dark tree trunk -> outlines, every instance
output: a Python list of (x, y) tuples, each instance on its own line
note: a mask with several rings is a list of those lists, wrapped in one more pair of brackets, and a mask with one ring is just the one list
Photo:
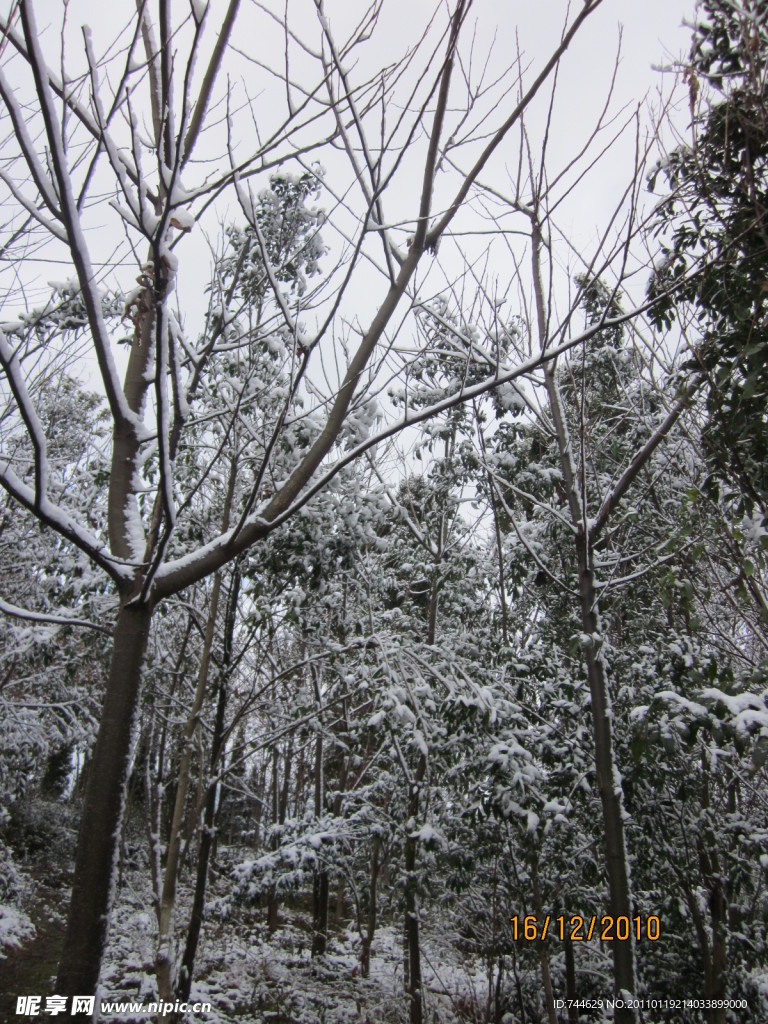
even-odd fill
[[(538, 943), (543, 995), (549, 1024), (557, 1024), (557, 1016), (554, 1003), (554, 995), (552, 985), (548, 951), (545, 941)], [(544, 913), (539, 884), (538, 865), (534, 860), (531, 873), (535, 912), (538, 920), (543, 920)]]
[[(324, 863), (315, 869), (313, 887), (313, 935), (311, 951), (312, 957), (323, 955), (326, 951), (328, 926), (329, 882), (328, 872)], [(319, 820), (322, 816), (324, 797), (323, 754), (323, 739), (321, 731), (317, 737), (315, 753), (315, 776), (314, 807), (315, 819)], [(319, 702), (319, 692), (317, 694)]]
[(261, 831), (262, 821), (264, 814), (264, 801), (266, 789), (267, 771), (266, 764), (262, 767), (258, 768), (255, 781), (255, 790), (256, 798), (253, 813), (253, 838), (252, 845), (255, 850), (259, 849), (261, 842)]
[(338, 929), (344, 916), (345, 908), (345, 898), (344, 879), (340, 875), (337, 880), (336, 891), (334, 905), (334, 912), (333, 919), (334, 927)]
[[(337, 818), (342, 814), (343, 799), (349, 774), (350, 760), (348, 756), (343, 761), (339, 775), (338, 790), (333, 802), (333, 813)], [(339, 874), (337, 881), (334, 909), (334, 926), (338, 929), (343, 918), (345, 907), (345, 892), (343, 875)], [(346, 719), (346, 706), (344, 713)]]
[[(275, 827), (279, 822), (279, 752), (276, 747), (273, 752), (273, 764), (271, 794), (272, 814), (272, 823)], [(269, 932), (272, 933), (276, 931), (279, 925), (279, 901), (277, 895), (276, 888), (273, 884), (269, 889), (267, 895), (267, 923)], [(271, 842), (271, 850), (277, 850), (280, 841), (275, 834)]]
[[(410, 1005), (409, 1018), (410, 1024), (423, 1024), (423, 998), (420, 953), (420, 938), (418, 892), (416, 865), (418, 838), (411, 834), (406, 834), (404, 859), (405, 865), (405, 943), (407, 951), (407, 990)], [(409, 783), (408, 821), (415, 825), (419, 812), (421, 785), (426, 773), (426, 757), (422, 755), (413, 781)]]
[[(721, 867), (721, 859), (715, 846), (701, 836), (697, 842), (699, 865), (702, 880), (709, 890), (708, 904), (711, 927), (711, 945), (708, 949), (708, 938), (699, 914), (697, 914), (699, 938), (704, 966), (704, 995), (708, 1000), (722, 1001), (726, 995), (727, 979), (727, 947), (729, 902)], [(711, 799), (707, 763), (702, 753), (701, 769), (702, 773), (701, 808), (711, 814)], [(726, 1010), (722, 1007), (713, 1007), (705, 1011), (704, 1016), (707, 1024), (726, 1024)], [(734, 787), (730, 785), (728, 792), (728, 813), (733, 814), (736, 808)]]
[[(194, 964), (203, 920), (210, 858), (214, 838), (218, 785), (214, 782), (209, 785), (206, 799), (198, 853), (196, 879), (191, 912), (177, 988), (177, 999), (183, 1002), (188, 1001), (194, 972)], [(219, 688), (211, 752), (211, 773), (216, 773), (224, 732), (224, 723), (227, 698), (227, 686), (222, 678)]]
[(329, 878), (327, 870), (323, 869), (317, 872), (314, 877), (313, 894), (313, 935), (311, 951), (312, 957), (323, 955), (326, 951), (328, 927), (329, 889)]
[(96, 990), (107, 933), (134, 728), (139, 701), (142, 665), (151, 623), (151, 608), (145, 604), (128, 604), (121, 607), (115, 628), (112, 656), (97, 738), (90, 767), (75, 861), (73, 888), (56, 988), (57, 993), (68, 997), (93, 994)]
[(502, 1018), (504, 1014), (504, 1010), (502, 1002), (502, 990), (505, 966), (504, 961), (504, 954), (499, 954), (498, 959), (496, 978), (494, 989), (494, 1011), (493, 1018), (494, 1024), (501, 1024)]
[(564, 943), (565, 961), (566, 985), (566, 997), (569, 1003), (568, 1018), (569, 1024), (579, 1024), (579, 1011), (575, 1004), (578, 997), (576, 986), (576, 978), (574, 948), (569, 937)]
[(423, 1024), (423, 1001), (420, 954), (419, 914), (415, 875), (417, 840), (409, 838), (406, 842), (405, 858), (406, 878), (406, 906), (405, 929), (408, 953), (408, 993), (410, 1005), (409, 1018), (410, 1024)]
[(369, 902), (366, 931), (362, 941), (361, 966), (361, 973), (364, 978), (370, 977), (370, 970), (371, 948), (377, 925), (377, 887), (380, 862), (381, 840), (380, 836), (374, 836), (373, 843), (369, 883)]
[(515, 988), (517, 996), (520, 1013), (520, 1018), (521, 1024), (527, 1024), (527, 1018), (525, 1008), (525, 1003), (522, 989), (522, 985), (518, 969), (517, 960), (517, 953), (513, 944), (511, 952), (513, 971), (515, 982)]
[(293, 765), (293, 751), (294, 743), (293, 734), (289, 736), (288, 748), (285, 757), (285, 763), (282, 790), (280, 796), (278, 811), (278, 820), (280, 825), (284, 825), (286, 818), (288, 809), (290, 789), (290, 785)]
[[(177, 999), (182, 1002), (189, 1000), (194, 971), (194, 966), (204, 914), (208, 875), (215, 840), (218, 785), (215, 781), (210, 781), (206, 797), (198, 853), (196, 879), (190, 918), (177, 986)], [(219, 677), (217, 703), (210, 757), (210, 773), (212, 778), (221, 771), (223, 760), (221, 756), (225, 732), (225, 715), (228, 697), (228, 682), (232, 658), (233, 642), (241, 580), (241, 571), (238, 563), (233, 574), (226, 607), (223, 659)]]
[[(728, 902), (721, 880), (717, 879), (710, 892), (710, 914), (712, 933), (711, 969), (705, 977), (705, 998), (714, 1002), (724, 1002), (726, 994), (727, 968), (727, 922)], [(705, 1011), (706, 1024), (726, 1024), (726, 1009), (720, 1005)]]

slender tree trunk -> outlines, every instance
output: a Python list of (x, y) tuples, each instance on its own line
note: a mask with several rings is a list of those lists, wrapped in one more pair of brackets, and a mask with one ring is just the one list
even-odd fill
[[(271, 793), (272, 813), (272, 825), (277, 827), (279, 820), (279, 752), (276, 746), (273, 751), (273, 760)], [(274, 884), (269, 887), (267, 898), (267, 923), (269, 932), (272, 933), (276, 931), (279, 925), (278, 910), (280, 906)], [(276, 835), (272, 837), (271, 848), (275, 851), (279, 844), (279, 840)]]
[(569, 1003), (568, 1018), (569, 1024), (579, 1024), (579, 1011), (575, 1004), (578, 998), (576, 984), (576, 978), (574, 948), (571, 939), (567, 937), (564, 943), (565, 962), (566, 984), (566, 997)]
[(288, 742), (288, 746), (285, 757), (285, 762), (283, 782), (279, 803), (279, 824), (283, 825), (286, 819), (289, 802), (290, 788), (293, 766), (294, 740), (293, 733), (291, 733)]
[[(709, 909), (711, 928), (711, 945), (707, 951), (707, 936), (704, 927), (700, 927), (700, 941), (703, 940), (704, 982), (704, 997), (711, 1000), (723, 1000), (726, 994), (727, 974), (727, 947), (729, 902), (725, 888), (717, 849), (711, 842), (708, 846), (701, 836), (697, 843), (701, 877), (709, 892)], [(702, 779), (701, 805), (703, 810), (711, 812), (711, 801), (706, 756), (702, 753), (701, 763)], [(726, 1024), (726, 1008), (713, 1008), (705, 1011), (706, 1024)], [(732, 814), (736, 808), (732, 785), (728, 793), (728, 811)]]
[[(311, 952), (312, 957), (323, 955), (326, 951), (328, 923), (329, 881), (327, 868), (323, 862), (315, 871), (313, 882), (313, 934)], [(322, 815), (324, 796), (323, 761), (323, 740), (322, 731), (317, 735), (315, 755), (315, 780), (314, 807), (315, 819), (319, 820)], [(319, 692), (316, 685), (316, 694), (319, 703)]]
[(423, 1024), (423, 998), (420, 953), (420, 937), (418, 891), (416, 872), (416, 864), (418, 840), (412, 833), (418, 819), (421, 785), (426, 773), (426, 757), (421, 755), (417, 771), (409, 784), (408, 815), (404, 853), (405, 869), (405, 940), (408, 966), (407, 985), (410, 1006), (409, 1017), (410, 1024)]
[(515, 988), (518, 1000), (518, 1004), (520, 1011), (520, 1018), (521, 1024), (527, 1024), (527, 1016), (525, 1010), (525, 1005), (521, 981), (518, 969), (517, 960), (517, 952), (513, 944), (511, 952), (513, 971), (515, 982)]
[[(613, 751), (612, 712), (605, 667), (598, 639), (597, 595), (594, 586), (592, 573), (587, 564), (586, 543), (577, 542), (579, 549), (579, 587), (581, 603), (583, 633), (591, 639), (584, 652), (590, 691), (597, 783), (602, 806), (609, 894), (609, 911), (614, 921), (621, 916), (631, 921), (632, 915), (631, 889), (624, 830), (623, 794)], [(627, 941), (613, 941), (612, 946), (615, 994), (635, 991), (634, 945), (631, 928)], [(634, 1011), (626, 1009), (616, 1010), (616, 1024), (628, 1024), (636, 1019)]]
[[(279, 776), (278, 772), (279, 756), (276, 754), (273, 798), (274, 824), (283, 825), (286, 818), (293, 752), (293, 734), (289, 739), (288, 748), (284, 757), (284, 771), (282, 788), (279, 787)], [(268, 898), (268, 927), (271, 934), (279, 928), (279, 899), (276, 888), (273, 886), (270, 890)], [(280, 843), (280, 839), (276, 834), (273, 841), (273, 849), (278, 850)]]
[[(218, 572), (214, 574), (203, 646), (194, 695), (184, 731), (181, 758), (177, 777), (174, 807), (168, 841), (165, 873), (160, 898), (160, 913), (155, 964), (159, 995), (162, 1002), (172, 1002), (174, 989), (176, 985), (172, 929), (176, 900), (177, 884), (181, 866), (182, 835), (191, 771), (194, 738), (199, 729), (199, 721), (207, 690), (221, 594), (222, 575)], [(229, 523), (236, 476), (236, 461), (231, 462), (221, 528), (226, 529)], [(197, 813), (191, 827), (197, 825)], [(195, 801), (198, 808), (201, 800)], [(200, 763), (200, 773), (204, 770)]]
[(423, 1004), (420, 953), (419, 918), (418, 902), (415, 876), (417, 839), (409, 837), (406, 839), (405, 856), (406, 886), (405, 926), (408, 954), (408, 994), (410, 1003), (409, 1024), (423, 1024)]
[[(177, 987), (176, 998), (182, 1002), (188, 1001), (194, 974), (194, 966), (204, 914), (209, 868), (215, 837), (218, 785), (215, 781), (210, 781), (206, 796), (198, 855), (195, 887), (191, 912)], [(241, 580), (240, 565), (236, 564), (226, 610), (223, 652), (223, 661), (219, 676), (217, 702), (210, 756), (210, 773), (212, 778), (220, 770), (222, 763), (221, 756), (225, 732), (225, 715), (228, 696), (228, 681), (232, 656), (234, 631)]]
[(343, 877), (339, 876), (337, 880), (333, 919), (334, 927), (338, 929), (344, 916), (345, 906), (345, 894)]
[[(721, 880), (717, 879), (712, 887), (710, 895), (710, 915), (712, 931), (711, 971), (705, 979), (705, 998), (714, 1001), (724, 1001), (726, 994), (727, 968), (727, 923), (728, 903)], [(726, 1011), (724, 1007), (716, 1007), (705, 1011), (705, 1018), (709, 1024), (726, 1024)]]
[[(500, 607), (501, 611), (502, 639), (505, 647), (508, 643), (508, 616), (502, 535), (496, 491), (496, 484), (489, 468), (486, 474), (488, 484), (491, 510), (493, 518), (498, 562)], [(487, 464), (485, 439), (482, 428), (476, 402), (473, 402), (478, 436), (484, 459)]]
[(124, 604), (120, 610), (115, 628), (113, 650), (98, 733), (89, 773), (75, 862), (73, 890), (55, 992), (68, 998), (95, 993), (107, 935), (114, 883), (114, 874), (130, 761), (132, 741), (139, 702), (142, 664), (150, 629), (152, 610), (148, 604)]
[[(210, 858), (214, 838), (218, 785), (214, 782), (209, 785), (205, 804), (198, 856), (194, 895), (176, 992), (176, 997), (180, 1002), (188, 1001), (194, 972), (194, 964), (203, 920)], [(211, 772), (215, 773), (224, 733), (224, 724), (227, 699), (227, 688), (225, 680), (220, 679), (211, 753)]]
[(368, 978), (370, 974), (371, 948), (377, 925), (377, 887), (380, 863), (381, 840), (380, 836), (375, 836), (373, 840), (369, 881), (369, 902), (367, 918), (366, 931), (362, 939), (361, 966), (361, 973), (364, 978)]
[(253, 846), (255, 850), (259, 849), (261, 842), (261, 827), (264, 810), (264, 801), (266, 786), (267, 770), (266, 765), (257, 767), (257, 775), (255, 791), (256, 793), (256, 802), (253, 815), (254, 819), (254, 825)]
[(323, 869), (315, 873), (313, 885), (313, 935), (311, 951), (312, 957), (324, 955), (326, 951), (328, 927), (329, 893), (329, 878), (327, 870)]
[(304, 796), (306, 768), (306, 759), (304, 749), (301, 749), (299, 754), (294, 789), (293, 812), (293, 817), (297, 819), (302, 816), (304, 808)]
[[(708, 999), (723, 999), (726, 991), (727, 952), (725, 923), (726, 911), (724, 896), (718, 887), (710, 890), (710, 917), (712, 928), (712, 939), (711, 944), (705, 921), (700, 909), (697, 898), (687, 884), (683, 890), (687, 905), (696, 930), (704, 977), (704, 997)], [(705, 1010), (705, 1019), (708, 1024), (725, 1024), (726, 1018), (725, 1009)], [(707, 877), (707, 868), (702, 864), (702, 875), (707, 884), (712, 885), (712, 879)]]
[(499, 954), (498, 959), (496, 977), (494, 989), (494, 1013), (493, 1018), (494, 1024), (501, 1024), (503, 1015), (502, 996), (502, 988), (505, 970), (505, 960), (503, 954)]
[[(546, 1007), (547, 1018), (550, 1024), (558, 1024), (554, 1001), (554, 995), (552, 985), (549, 959), (546, 942), (539, 942), (538, 944), (543, 994)], [(535, 912), (538, 920), (543, 920), (544, 914), (539, 883), (538, 866), (535, 860), (532, 865), (532, 884)]]
[(403, 960), (403, 979), (404, 991), (407, 995), (410, 990), (410, 971), (409, 948), (409, 934), (404, 921), (402, 956)]
[(194, 698), (184, 730), (182, 754), (178, 771), (173, 815), (169, 832), (165, 872), (160, 904), (160, 917), (155, 965), (159, 996), (162, 1002), (173, 1002), (174, 976), (174, 956), (172, 948), (172, 926), (180, 865), (182, 835), (192, 762), (193, 739), (197, 728), (207, 686), (221, 587), (221, 576), (217, 573), (214, 578), (203, 649)]
[[(346, 791), (346, 786), (350, 768), (350, 760), (348, 756), (343, 761), (339, 775), (338, 788), (333, 804), (333, 813), (338, 818), (341, 814), (343, 803), (343, 795)], [(345, 907), (345, 892), (343, 875), (339, 874), (337, 880), (336, 893), (333, 918), (334, 926), (338, 929), (343, 918)], [(345, 721), (347, 715), (346, 706), (344, 706)]]
[[(408, 790), (407, 816), (404, 855), (405, 879), (404, 966), (405, 989), (409, 999), (409, 1024), (423, 1024), (423, 997), (420, 954), (420, 939), (418, 889), (416, 871), (418, 840), (413, 833), (418, 819), (422, 784), (426, 775), (427, 763), (426, 755), (421, 754), (415, 774), (410, 778), (404, 761), (403, 768), (407, 780)], [(427, 644), (434, 645), (436, 638), (440, 582), (439, 573), (444, 543), (444, 522), (440, 527), (438, 550), (436, 555), (427, 614)]]
[[(624, 830), (623, 796), (613, 753), (612, 714), (608, 684), (599, 638), (598, 599), (592, 572), (592, 550), (586, 504), (587, 497), (583, 474), (579, 475), (554, 364), (545, 368), (545, 384), (571, 520), (574, 526), (582, 632), (591, 639), (584, 652), (590, 694), (597, 780), (602, 807), (609, 895), (609, 911), (615, 920), (618, 916), (632, 917), (631, 889)], [(614, 982), (614, 995), (635, 994), (634, 942), (631, 930), (629, 940), (612, 942)], [(539, 336), (543, 348), (547, 337), (547, 311), (541, 269), (541, 230), (534, 214), (532, 218), (532, 268)], [(616, 1009), (615, 1024), (633, 1024), (637, 1019), (634, 1009), (624, 1007)]]

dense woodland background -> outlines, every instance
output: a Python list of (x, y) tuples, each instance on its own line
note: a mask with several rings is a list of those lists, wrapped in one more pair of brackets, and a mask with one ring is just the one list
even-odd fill
[[(613, 994), (743, 1001), (740, 1009), (645, 1011), (643, 1021), (768, 1021), (768, 587), (768, 310), (768, 12), (754, 0), (701, 0), (673, 104), (585, 113), (585, 133), (567, 160), (549, 160), (562, 55), (600, 2), (581, 4), (545, 59), (512, 57), (506, 78), (471, 49), (486, 8), (463, 1), (439, 8), (403, 61), (374, 70), (359, 61), (382, 13), (375, 3), (338, 43), (319, 0), (310, 29), (266, 5), (248, 9), (282, 35), (286, 52), (247, 51), (234, 2), (209, 33), (207, 4), (138, 4), (109, 51), (65, 28), (39, 32), (31, 3), (13, 4), (2, 48), (3, 321), (0, 333), (0, 945), (9, 1020), (16, 995), (94, 991), (113, 996), (210, 999), (215, 1022), (544, 1022), (615, 1019), (604, 1009), (554, 1009), (553, 999), (605, 1000)], [(630, 138), (629, 165), (612, 212), (596, 224), (588, 252), (569, 239), (557, 221), (616, 140)], [(522, 917), (629, 916), (635, 942), (526, 940)], [(259, 107), (258, 69), (283, 81), (281, 122)], [(249, 102), (226, 77), (231, 53), (252, 59)], [(186, 261), (208, 281), (185, 299), (184, 246), (206, 233)], [(86, 63), (80, 76), (63, 73), (75, 50)], [(46, 294), (47, 262), (64, 265)]]

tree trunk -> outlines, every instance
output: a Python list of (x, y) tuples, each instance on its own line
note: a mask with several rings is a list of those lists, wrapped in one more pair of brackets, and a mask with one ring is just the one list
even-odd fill
[(579, 1011), (575, 1004), (578, 997), (576, 986), (576, 978), (574, 948), (571, 939), (567, 937), (564, 943), (565, 961), (566, 987), (566, 998), (569, 1004), (568, 1017), (569, 1024), (579, 1024)]
[(155, 965), (159, 996), (162, 1002), (172, 1002), (175, 980), (173, 976), (172, 924), (176, 901), (177, 885), (180, 869), (182, 834), (192, 763), (193, 739), (197, 729), (207, 687), (221, 588), (221, 576), (217, 573), (214, 578), (202, 654), (193, 702), (185, 725), (180, 763), (177, 775), (173, 814), (168, 839), (164, 880), (161, 894), (159, 926)]
[[(329, 878), (325, 863), (315, 869), (313, 884), (313, 934), (311, 952), (312, 957), (323, 955), (326, 951), (328, 923), (329, 888)], [(322, 815), (324, 798), (323, 756), (323, 738), (321, 730), (317, 735), (315, 754), (315, 775), (314, 812), (316, 821), (319, 821)], [(317, 696), (319, 702), (319, 693), (316, 689)]]
[(373, 842), (369, 883), (369, 901), (366, 930), (362, 940), (361, 965), (361, 973), (364, 978), (369, 978), (370, 971), (371, 948), (377, 924), (377, 886), (380, 862), (381, 840), (380, 836), (375, 836)]
[(223, 651), (223, 661), (219, 674), (217, 702), (210, 756), (210, 770), (211, 778), (206, 796), (198, 855), (195, 887), (191, 912), (177, 988), (176, 999), (181, 1002), (188, 1002), (194, 973), (194, 966), (204, 914), (208, 876), (216, 832), (215, 828), (217, 805), (218, 783), (212, 778), (220, 771), (223, 760), (221, 756), (225, 732), (225, 715), (228, 697), (228, 683), (232, 658), (233, 639), (241, 579), (240, 565), (236, 563), (226, 609)]
[[(195, 887), (192, 907), (177, 986), (176, 999), (182, 1002), (188, 1001), (194, 972), (194, 965), (204, 913), (210, 856), (214, 838), (218, 785), (213, 781), (209, 786), (206, 798), (198, 855)], [(227, 699), (227, 688), (225, 680), (220, 679), (211, 752), (211, 773), (215, 773), (219, 759), (219, 755), (224, 734), (224, 722)]]
[(254, 849), (258, 850), (261, 844), (261, 831), (262, 819), (264, 815), (264, 804), (266, 788), (267, 772), (267, 767), (264, 765), (257, 768), (256, 772), (255, 789), (256, 798), (253, 813), (253, 837), (252, 844)]
[(520, 1012), (520, 1018), (521, 1024), (527, 1024), (527, 1016), (525, 1010), (525, 1003), (522, 989), (522, 985), (518, 969), (517, 960), (517, 952), (513, 943), (511, 950), (512, 963), (515, 982), (515, 986)]
[[(697, 843), (699, 864), (702, 880), (709, 890), (708, 903), (712, 933), (711, 946), (707, 951), (707, 936), (702, 924), (699, 929), (703, 955), (705, 980), (704, 989), (705, 998), (712, 1000), (723, 1000), (726, 994), (727, 970), (727, 945), (729, 900), (725, 889), (720, 859), (716, 846), (700, 837)], [(702, 775), (702, 786), (701, 805), (703, 810), (711, 813), (711, 798), (706, 757), (702, 751), (701, 767)], [(725, 1024), (726, 1012), (724, 1008), (713, 1008), (705, 1011), (706, 1024)], [(728, 811), (731, 815), (736, 810), (733, 784), (728, 789)]]
[(337, 880), (333, 921), (335, 929), (339, 928), (344, 917), (345, 903), (344, 878), (340, 875)]
[(420, 937), (416, 863), (418, 840), (412, 833), (417, 821), (419, 809), (421, 784), (426, 772), (426, 757), (421, 755), (417, 772), (409, 785), (408, 814), (404, 854), (405, 868), (405, 943), (407, 950), (407, 990), (410, 1005), (409, 1016), (409, 1024), (423, 1024), (423, 999), (420, 954)]
[[(346, 790), (346, 785), (348, 778), (351, 758), (347, 757), (343, 761), (339, 775), (338, 788), (333, 804), (333, 813), (338, 818), (341, 814), (343, 803), (343, 795)], [(336, 893), (334, 909), (334, 927), (338, 929), (344, 916), (345, 906), (345, 892), (343, 875), (339, 874), (337, 880)], [(346, 719), (346, 708), (344, 713)]]
[[(597, 599), (592, 573), (587, 564), (586, 542), (579, 538), (579, 587), (581, 603), (583, 633), (592, 639), (584, 651), (590, 692), (597, 781), (602, 806), (609, 894), (609, 912), (614, 921), (621, 916), (632, 921), (632, 900), (624, 828), (623, 795), (613, 753), (612, 712), (604, 663), (598, 640), (599, 630)], [(622, 992), (635, 993), (635, 978), (633, 933), (630, 928), (630, 937), (624, 941), (615, 941), (611, 944), (614, 969), (614, 992), (619, 997)], [(616, 1009), (615, 1024), (632, 1024), (637, 1019), (634, 1010), (626, 1008)]]
[(406, 906), (405, 929), (407, 938), (408, 958), (408, 991), (410, 1006), (409, 1018), (410, 1024), (423, 1024), (423, 1000), (420, 955), (419, 915), (415, 878), (416, 854), (417, 840), (409, 838), (406, 842), (405, 858), (406, 878)]
[(503, 954), (499, 954), (497, 968), (494, 990), (494, 1009), (493, 1018), (494, 1024), (501, 1024), (503, 1015), (502, 994), (503, 981), (505, 970), (505, 962)]
[[(273, 760), (271, 794), (272, 812), (272, 824), (275, 828), (279, 822), (279, 752), (276, 746), (273, 751)], [(270, 934), (275, 932), (280, 924), (278, 915), (279, 905), (275, 884), (269, 887), (267, 895), (267, 923)], [(277, 850), (280, 841), (275, 832), (270, 845), (272, 850)]]
[(313, 935), (311, 951), (312, 957), (324, 955), (326, 951), (328, 927), (329, 889), (329, 878), (327, 870), (323, 869), (315, 873), (313, 887)]
[[(727, 964), (727, 924), (728, 902), (721, 880), (717, 879), (712, 887), (710, 895), (710, 914), (712, 933), (711, 969), (705, 978), (705, 998), (714, 1001), (724, 1001), (726, 994)], [(726, 1010), (721, 1006), (704, 1011), (707, 1024), (726, 1024)]]
[(56, 993), (69, 997), (93, 994), (96, 989), (107, 936), (114, 884), (114, 876), (136, 716), (139, 703), (142, 664), (150, 629), (152, 610), (148, 604), (126, 604), (120, 609), (114, 632), (113, 650), (97, 738), (90, 767), (76, 855), (71, 902), (56, 986)]
[(290, 733), (288, 741), (288, 747), (285, 756), (285, 761), (283, 783), (279, 801), (278, 814), (279, 825), (284, 825), (286, 818), (288, 809), (291, 777), (292, 777), (293, 762), (294, 738), (293, 733)]
[[(539, 942), (538, 945), (543, 994), (546, 1008), (547, 1018), (550, 1024), (558, 1024), (556, 1014), (547, 946), (546, 942)], [(544, 914), (539, 883), (538, 868), (535, 859), (532, 865), (532, 884), (535, 912), (538, 920), (543, 920)]]
[[(585, 508), (586, 494), (581, 492), (569, 431), (553, 366), (545, 370), (545, 382), (575, 538), (582, 631), (589, 639), (583, 650), (590, 693), (597, 781), (602, 808), (609, 895), (609, 912), (615, 921), (618, 916), (632, 917), (631, 890), (624, 831), (623, 796), (613, 753), (612, 713), (607, 676), (601, 650), (598, 597), (592, 571), (592, 548)], [(614, 984), (614, 995), (635, 994), (634, 942), (631, 930), (627, 941), (614, 941), (612, 945)], [(538, 228), (534, 225), (534, 280), (540, 324), (544, 319), (543, 294), (538, 256), (541, 241)], [(616, 1008), (615, 1024), (633, 1024), (638, 1019), (633, 1008)]]

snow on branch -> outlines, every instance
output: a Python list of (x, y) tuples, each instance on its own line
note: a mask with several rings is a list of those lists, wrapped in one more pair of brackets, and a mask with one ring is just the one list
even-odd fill
[(107, 636), (112, 636), (112, 628), (104, 626), (89, 620), (63, 614), (41, 613), (22, 608), (0, 598), (0, 612), (7, 616), (37, 623), (87, 628), (95, 630)]
[(104, 546), (65, 511), (50, 501), (46, 495), (42, 494), (38, 506), (35, 491), (21, 480), (7, 460), (0, 460), (0, 485), (19, 503), (37, 516), (40, 520), (81, 549), (116, 582), (132, 579), (133, 571), (130, 565), (119, 562), (113, 558)]

